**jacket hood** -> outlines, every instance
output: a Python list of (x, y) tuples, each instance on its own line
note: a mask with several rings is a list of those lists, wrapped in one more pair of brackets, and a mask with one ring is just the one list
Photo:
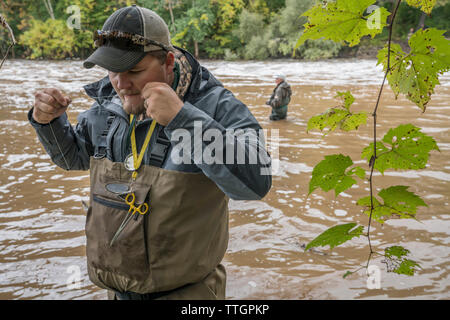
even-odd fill
[(280, 86), (278, 87), (286, 88), (290, 88), (290, 85), (285, 81), (282, 82), (276, 87)]
[(108, 100), (108, 101), (117, 94), (114, 89), (109, 79), (109, 76), (107, 76), (98, 81), (84, 86), (85, 91), (88, 96), (96, 100), (100, 103), (100, 101), (103, 102)]
[[(187, 92), (184, 98), (187, 101), (195, 101), (199, 95), (213, 87), (218, 86), (223, 86), (221, 82), (214, 77), (205, 67), (201, 66), (197, 60), (186, 50), (176, 47), (179, 50), (185, 55), (192, 68), (192, 74), (193, 72), (191, 83)], [(101, 105), (112, 100), (117, 94), (112, 85), (108, 76), (107, 76), (98, 81), (84, 86), (85, 91), (88, 96), (96, 100)]]

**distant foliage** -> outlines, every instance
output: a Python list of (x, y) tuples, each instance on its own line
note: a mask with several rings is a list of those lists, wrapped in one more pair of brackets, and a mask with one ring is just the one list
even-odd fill
[(298, 47), (297, 50), (299, 57), (309, 60), (329, 59), (338, 56), (342, 46), (341, 44), (330, 40), (324, 40), (323, 39), (312, 41), (308, 40)]
[(208, 0), (197, 0), (197, 2), (186, 12), (184, 17), (177, 20), (175, 25), (178, 32), (172, 39), (175, 45), (183, 46), (185, 47), (192, 43), (198, 43), (204, 40), (211, 32), (215, 20), (215, 16), (210, 7)]
[[(200, 57), (207, 58), (247, 59), (290, 58), (313, 60), (333, 58), (339, 56), (342, 52), (344, 42), (359, 47), (361, 36), (364, 47), (375, 43), (366, 41), (367, 36), (375, 36), (377, 43), (386, 41), (387, 33), (365, 27), (365, 22), (381, 12), (381, 20), (385, 21), (386, 12), (392, 9), (392, 1), (388, 0), (331, 0), (327, 1), (307, 0), (133, 0), (59, 0), (50, 2), (55, 20), (66, 21), (71, 15), (65, 10), (72, 5), (80, 7), (81, 21), (81, 29), (71, 30), (74, 34), (73, 47), (70, 52), (73, 57), (84, 58), (94, 50), (92, 36), (93, 31), (101, 28), (107, 17), (119, 8), (135, 3), (155, 11), (166, 21), (175, 43), (192, 52), (197, 52)], [(397, 23), (400, 27), (394, 32), (395, 40), (406, 42), (412, 27), (415, 31), (422, 20), (427, 27), (445, 30), (444, 36), (450, 37), (450, 0), (404, 0), (399, 9)], [(1, 0), (0, 11), (5, 17), (18, 38), (33, 27), (30, 21), (46, 22), (51, 16), (43, 1)], [(14, 51), (18, 56), (27, 57), (35, 56), (41, 52), (54, 52), (48, 48), (31, 48), (39, 42), (30, 39), (14, 47)], [(328, 3), (328, 14), (324, 21), (315, 20), (314, 14), (324, 3)], [(309, 39), (318, 39), (312, 34), (321, 29), (320, 41), (310, 41), (303, 37), (299, 42), (299, 32), (307, 31)], [(376, 4), (380, 7), (371, 13), (363, 12), (369, 2)], [(7, 47), (7, 37), (1, 37), (5, 33), (0, 31), (0, 51)], [(327, 30), (320, 27), (327, 19), (333, 21)], [(334, 12), (345, 9), (345, 15), (335, 15)], [(53, 59), (57, 56), (44, 54), (43, 58)], [(306, 11), (312, 20), (307, 24)], [(420, 10), (432, 11), (430, 15)], [(40, 40), (39, 34), (34, 35)]]
[(35, 59), (39, 58), (52, 57), (56, 59), (61, 59), (72, 56), (72, 51), (75, 44), (75, 36), (73, 31), (67, 27), (65, 21), (49, 19), (45, 21), (35, 20), (31, 20), (31, 28), (19, 37), (19, 43), (26, 46), (31, 49), (30, 59)]
[(247, 11), (249, 10), (245, 9), (239, 14), (239, 24), (237, 28), (233, 31), (233, 35), (237, 36), (242, 43), (249, 43), (253, 37), (257, 37), (264, 34), (264, 29), (265, 25), (264, 20), (264, 16), (258, 13)]

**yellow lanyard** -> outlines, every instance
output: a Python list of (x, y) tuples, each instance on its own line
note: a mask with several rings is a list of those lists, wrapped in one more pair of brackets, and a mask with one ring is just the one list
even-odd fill
[[(144, 143), (138, 156), (137, 149), (135, 134), (135, 126), (132, 127), (131, 137), (130, 137), (132, 149), (134, 168), (134, 170), (132, 176), (133, 180), (135, 180), (137, 176), (137, 171), (139, 168), (142, 162), (145, 152), (148, 147), (150, 140), (156, 125), (156, 121), (152, 120), (150, 127), (147, 132), (146, 139), (145, 137)], [(130, 123), (133, 123), (134, 114), (130, 114)]]

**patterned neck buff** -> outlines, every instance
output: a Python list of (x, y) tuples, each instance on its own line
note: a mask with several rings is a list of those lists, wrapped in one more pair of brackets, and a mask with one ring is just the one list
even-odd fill
[(175, 50), (175, 61), (179, 64), (180, 68), (180, 77), (176, 91), (177, 94), (182, 101), (184, 101), (184, 97), (187, 92), (192, 79), (192, 68), (184, 54), (180, 51), (176, 49)]

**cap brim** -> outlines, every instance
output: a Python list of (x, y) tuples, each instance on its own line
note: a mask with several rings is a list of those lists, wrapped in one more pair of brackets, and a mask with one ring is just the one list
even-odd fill
[(109, 71), (116, 72), (123, 72), (128, 70), (134, 67), (138, 63), (146, 56), (146, 52), (133, 51), (129, 51), (111, 47), (102, 46), (102, 47), (97, 48), (95, 52), (84, 61), (83, 66), (86, 68), (91, 68), (97, 65)]

